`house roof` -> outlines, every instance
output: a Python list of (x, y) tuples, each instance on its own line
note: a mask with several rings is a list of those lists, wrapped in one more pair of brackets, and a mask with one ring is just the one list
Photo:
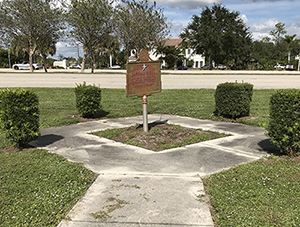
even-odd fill
[(167, 38), (163, 40), (162, 40), (165, 44), (165, 46), (173, 46), (178, 47), (178, 45), (184, 40), (181, 38)]

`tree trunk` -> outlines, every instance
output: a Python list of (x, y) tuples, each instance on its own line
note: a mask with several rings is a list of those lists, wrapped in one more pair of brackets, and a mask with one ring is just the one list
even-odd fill
[(33, 52), (30, 48), (29, 54), (29, 58), (30, 68), (30, 72), (33, 72)]
[(92, 54), (92, 58), (91, 56), (92, 60), (92, 64), (91, 73), (94, 73), (95, 63), (95, 54)]
[(43, 59), (43, 64), (45, 72), (47, 72), (47, 56), (46, 55), (42, 55)]
[(210, 54), (209, 59), (209, 70), (212, 70), (212, 58)]
[(86, 54), (86, 49), (84, 49), (84, 55), (82, 61), (82, 67), (80, 72), (82, 72), (80, 73), (84, 72), (85, 67), (85, 63), (87, 52)]
[(112, 68), (112, 54), (110, 53), (109, 59), (110, 63), (108, 64), (110, 64), (110, 68)]

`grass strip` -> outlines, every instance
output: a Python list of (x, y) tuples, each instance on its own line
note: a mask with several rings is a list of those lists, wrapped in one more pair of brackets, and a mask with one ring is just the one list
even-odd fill
[(21, 226), (57, 226), (79, 199), (85, 192), (96, 178), (96, 175), (79, 164), (71, 163), (64, 158), (56, 154), (49, 153), (45, 150), (35, 149), (33, 150), (9, 154), (0, 153), (0, 226), (10, 227)]
[[(214, 116), (215, 105), (214, 94), (216, 89), (172, 89), (168, 90), (164, 90), (160, 93), (148, 97), (148, 114), (171, 114), (196, 118), (201, 119), (226, 120)], [(36, 92), (39, 98), (40, 106), (40, 123), (42, 128), (53, 127), (78, 123), (81, 119), (69, 117), (78, 115), (75, 98), (74, 88), (29, 88)], [(126, 98), (124, 89), (102, 89), (102, 104), (104, 112), (103, 117), (114, 118), (142, 115), (142, 103), (141, 98), (136, 97)], [(273, 89), (268, 90), (264, 89), (262, 90), (254, 90), (250, 111), (251, 118), (238, 119), (236, 122), (248, 124), (261, 127), (268, 122), (269, 114), (269, 102), (270, 96), (274, 93)]]
[(300, 183), (300, 158), (285, 158), (272, 156), (249, 164), (239, 166), (235, 168), (211, 175), (211, 177), (204, 180), (206, 188), (210, 196), (211, 202), (216, 211), (215, 222), (216, 226), (258, 226), (262, 227), (277, 226), (300, 226), (300, 191), (299, 187)]
[[(173, 89), (169, 90), (164, 90), (160, 93), (152, 95), (148, 99), (148, 114), (170, 114), (190, 117), (200, 119), (207, 119), (216, 120), (231, 121), (233, 120), (224, 119), (214, 116), (215, 104), (214, 97), (215, 89)], [(40, 128), (56, 127), (73, 124), (80, 122), (76, 108), (76, 104), (74, 88), (29, 88), (36, 92), (39, 98), (40, 118)], [(102, 89), (102, 104), (104, 113), (103, 117), (108, 118), (116, 118), (143, 115), (141, 98), (134, 97), (126, 98), (124, 89)], [(242, 123), (255, 126), (263, 127), (269, 121), (269, 104), (270, 96), (274, 93), (274, 89), (264, 90), (254, 90), (253, 99), (251, 103), (250, 112), (251, 118), (246, 118), (238, 119), (234, 122)], [(0, 132), (0, 149), (10, 144)]]

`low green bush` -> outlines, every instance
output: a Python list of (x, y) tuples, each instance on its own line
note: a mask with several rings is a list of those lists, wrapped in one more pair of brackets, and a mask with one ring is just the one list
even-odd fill
[(226, 82), (228, 83), (218, 84), (215, 94), (215, 103), (216, 107), (215, 111), (215, 115), (224, 117), (234, 119), (245, 116), (249, 116), (250, 110), (250, 104), (252, 100), (253, 90), (253, 85), (248, 83), (230, 83)]
[(40, 136), (39, 127), (39, 109), (38, 107), (39, 103), (37, 95), (32, 91), (20, 88), (15, 89), (6, 89), (0, 90), (0, 125), (3, 133), (7, 139), (11, 140), (13, 145), (19, 147), (23, 147), (31, 141), (36, 139)]
[(76, 98), (76, 107), (79, 113), (84, 117), (96, 117), (100, 115), (102, 107), (101, 102), (101, 91), (100, 87), (96, 87), (95, 85), (88, 85), (87, 86), (85, 82), (82, 84), (76, 84), (75, 92)]
[(270, 118), (269, 123), (267, 126), (267, 134), (270, 138), (273, 144), (279, 148), (283, 154), (291, 154), (300, 153), (300, 90), (294, 89), (287, 89), (285, 90), (279, 90), (271, 96), (270, 101)]

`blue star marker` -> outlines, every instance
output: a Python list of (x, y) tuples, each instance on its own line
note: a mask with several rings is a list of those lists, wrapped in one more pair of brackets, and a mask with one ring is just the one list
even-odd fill
[(148, 67), (144, 64), (143, 67), (143, 71)]

